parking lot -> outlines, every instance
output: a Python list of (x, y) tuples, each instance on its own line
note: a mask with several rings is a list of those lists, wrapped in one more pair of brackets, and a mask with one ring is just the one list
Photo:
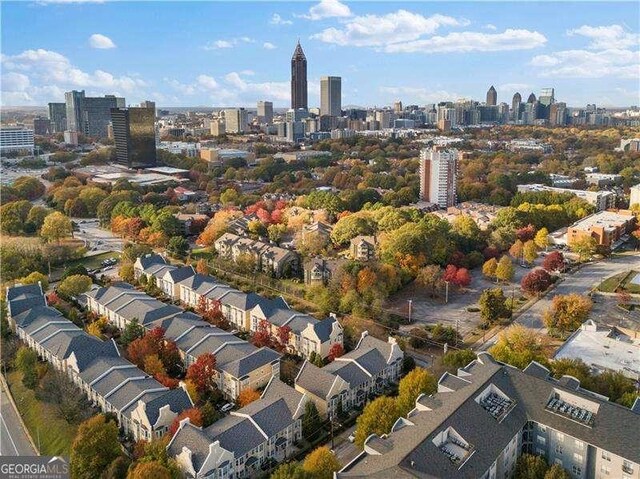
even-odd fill
[(78, 230), (74, 231), (74, 236), (79, 239), (85, 241), (85, 245), (90, 252), (122, 251), (125, 242), (120, 238), (116, 236), (109, 230), (100, 227), (97, 219), (86, 219), (74, 218), (73, 221), (78, 225)]

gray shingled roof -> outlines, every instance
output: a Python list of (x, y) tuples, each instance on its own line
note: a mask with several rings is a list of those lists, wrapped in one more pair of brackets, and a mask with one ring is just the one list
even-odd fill
[(165, 258), (160, 255), (156, 254), (147, 254), (139, 258), (141, 265), (144, 270), (153, 264), (166, 264)]
[(295, 383), (316, 396), (321, 398), (326, 399), (330, 392), (332, 386), (336, 377), (325, 368), (320, 368), (308, 361), (305, 361), (296, 379)]
[(334, 317), (329, 317), (319, 321), (313, 323), (314, 330), (319, 339), (323, 342), (329, 341), (332, 330), (334, 325), (337, 321)]
[(202, 428), (195, 426), (191, 423), (187, 423), (176, 433), (168, 447), (168, 455), (174, 457), (182, 452), (183, 447), (188, 448), (191, 452), (191, 458), (192, 464), (196, 472), (200, 470), (209, 452), (210, 439), (203, 430)]

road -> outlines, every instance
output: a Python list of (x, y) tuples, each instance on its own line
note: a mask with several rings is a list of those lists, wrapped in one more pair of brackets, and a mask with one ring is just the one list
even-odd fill
[(18, 413), (12, 405), (3, 386), (0, 386), (0, 455), (5, 456), (33, 456), (38, 454), (33, 448), (30, 443), (19, 419)]
[[(548, 294), (532, 305), (529, 309), (518, 316), (515, 322), (529, 328), (541, 331), (545, 329), (542, 320), (542, 315), (551, 305), (553, 298), (557, 295), (564, 295), (574, 293), (584, 295), (601, 283), (604, 279), (613, 275), (627, 271), (640, 269), (640, 254), (624, 254), (586, 265), (574, 273), (565, 275), (563, 280)], [(495, 337), (485, 343), (480, 349), (486, 350), (494, 344), (497, 338)]]
[(348, 440), (348, 436), (355, 433), (355, 426), (353, 426), (340, 433), (342, 434), (337, 435), (334, 441), (335, 445), (334, 452), (335, 456), (343, 467), (354, 459), (361, 451), (356, 445)]
[(74, 237), (88, 243), (87, 247), (93, 251), (102, 252), (115, 251), (122, 252), (124, 243), (122, 239), (114, 235), (110, 230), (106, 229), (100, 228), (97, 219), (89, 219), (73, 218), (73, 221), (78, 224), (79, 231), (74, 231)]

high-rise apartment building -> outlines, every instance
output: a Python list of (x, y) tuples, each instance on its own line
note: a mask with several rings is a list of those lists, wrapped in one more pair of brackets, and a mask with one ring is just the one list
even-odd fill
[(566, 103), (562, 102), (558, 102), (556, 103), (552, 103), (549, 107), (549, 121), (550, 125), (560, 125), (558, 126), (566, 125), (567, 112), (567, 108)]
[(67, 129), (71, 131), (75, 131), (94, 138), (103, 138), (108, 136), (108, 126), (111, 120), (111, 109), (116, 108), (123, 108), (125, 105), (125, 99), (116, 97), (112, 95), (107, 95), (103, 97), (86, 97), (84, 90), (80, 91), (65, 92), (67, 125)]
[(522, 102), (522, 98), (519, 92), (516, 92), (513, 97), (512, 100), (511, 111), (512, 109), (512, 120), (517, 123), (520, 117), (520, 111)]
[(112, 108), (111, 113), (113, 134), (115, 142), (117, 162), (132, 168), (140, 168), (156, 166), (155, 114), (155, 108), (132, 108)]
[(458, 151), (454, 149), (447, 149), (440, 147), (434, 147), (431, 149), (423, 149), (420, 153), (420, 199), (438, 205), (442, 208), (453, 206), (457, 203), (457, 167), (459, 155)]
[(48, 103), (48, 117), (51, 123), (51, 133), (59, 133), (64, 132), (67, 127), (66, 103)]
[(141, 108), (145, 108), (152, 109), (154, 112), (155, 115), (156, 107), (156, 103), (153, 101), (142, 101), (139, 106)]
[(258, 101), (257, 106), (257, 114), (261, 123), (271, 124), (273, 121), (273, 103), (269, 101)]
[(555, 88), (543, 88), (538, 99), (541, 105), (547, 107), (554, 103), (555, 102), (554, 89)]
[(497, 92), (493, 85), (489, 88), (489, 89), (486, 95), (486, 104), (489, 106), (496, 106), (497, 104)]
[(298, 42), (293, 54), (291, 61), (291, 108), (295, 110), (300, 108), (307, 109), (308, 105), (307, 78), (307, 62), (306, 57), (299, 42)]
[(225, 109), (224, 112), (225, 124), (225, 128), (227, 133), (243, 133), (247, 130), (248, 124), (248, 116), (247, 112), (245, 108), (238, 108), (234, 109)]
[(33, 155), (34, 149), (34, 130), (18, 126), (2, 126), (0, 129), (0, 152), (4, 153), (11, 151), (28, 153)]
[(218, 136), (222, 135), (226, 133), (226, 126), (224, 120), (220, 119), (216, 119), (211, 121), (210, 126), (210, 134), (214, 136)]
[(321, 115), (335, 116), (333, 117), (341, 116), (341, 77), (327, 76), (321, 78), (320, 82), (321, 86)]
[(403, 109), (403, 106), (401, 101), (399, 100), (394, 102), (394, 112), (398, 114), (402, 113)]

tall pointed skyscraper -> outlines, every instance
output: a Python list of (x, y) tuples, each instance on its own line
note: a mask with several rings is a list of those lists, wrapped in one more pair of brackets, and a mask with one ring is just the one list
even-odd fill
[(291, 62), (291, 109), (297, 109), (301, 108), (308, 109), (307, 79), (307, 61), (299, 41), (294, 51)]
[(486, 104), (489, 106), (496, 106), (497, 104), (497, 93), (493, 85), (492, 85), (488, 91), (486, 95)]

